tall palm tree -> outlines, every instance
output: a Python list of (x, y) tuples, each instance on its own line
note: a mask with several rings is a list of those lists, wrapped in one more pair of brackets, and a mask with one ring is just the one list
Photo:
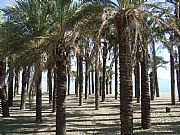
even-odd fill
[(150, 128), (150, 99), (149, 90), (148, 73), (148, 46), (145, 44), (142, 51), (143, 55), (143, 57), (141, 63), (141, 124), (143, 129), (147, 129)]

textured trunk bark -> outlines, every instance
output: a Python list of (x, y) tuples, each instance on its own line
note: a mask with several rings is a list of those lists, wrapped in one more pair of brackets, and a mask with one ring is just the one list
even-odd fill
[(9, 117), (10, 116), (9, 111), (8, 100), (7, 99), (6, 86), (3, 86), (3, 81), (4, 83), (3, 78), (4, 70), (3, 66), (3, 62), (0, 58), (0, 86), (1, 100), (2, 112), (2, 116), (5, 117)]
[(31, 66), (28, 66), (27, 72), (26, 75), (26, 84), (27, 94), (28, 96), (30, 86), (29, 81), (30, 83), (30, 72)]
[(143, 129), (147, 129), (150, 128), (150, 98), (149, 91), (148, 74), (148, 49), (146, 45), (145, 44), (145, 49), (143, 49), (143, 59), (141, 63), (141, 125)]
[(119, 98), (118, 97), (118, 48), (116, 43), (115, 45), (114, 51), (115, 65), (115, 99)]
[(71, 62), (70, 55), (68, 55), (67, 64), (67, 68), (68, 72), (67, 70), (68, 73), (67, 78), (68, 82), (67, 89), (67, 94), (70, 95), (70, 84), (71, 86), (70, 77), (71, 77), (70, 74), (70, 70)]
[(124, 135), (132, 135), (133, 133), (133, 118), (132, 99), (132, 65), (131, 48), (129, 36), (129, 32), (130, 32), (127, 27), (128, 25), (127, 19), (128, 21), (128, 19), (125, 14), (125, 11), (121, 11), (121, 14), (118, 15), (116, 19), (116, 29), (118, 34), (119, 50), (119, 62), (120, 80), (120, 111), (121, 129), (121, 134)]
[(88, 80), (89, 88), (89, 95), (93, 94), (91, 92), (91, 85), (90, 74), (91, 76), (90, 70), (88, 76), (89, 76)]
[(9, 111), (9, 107), (7, 97), (6, 86), (5, 86), (1, 89), (2, 91), (2, 101), (1, 99), (2, 103), (1, 101), (2, 105), (2, 116), (5, 117), (9, 117), (10, 115)]
[(109, 78), (107, 76), (106, 81), (106, 94), (109, 94)]
[(15, 98), (18, 93), (19, 93), (19, 89), (20, 75), (20, 67), (18, 67), (20, 66), (16, 67), (15, 72), (15, 79), (14, 92), (14, 96)]
[(109, 86), (110, 94), (112, 94), (112, 80), (109, 81)]
[(9, 71), (8, 84), (8, 103), (9, 107), (12, 107), (13, 105), (13, 80), (14, 76), (13, 69), (12, 65), (9, 66)]
[(23, 67), (22, 78), (22, 86), (21, 99), (20, 109), (22, 110), (25, 109), (26, 95), (27, 97), (26, 92), (27, 94), (26, 87), (26, 67)]
[(137, 103), (140, 103), (140, 73), (139, 60), (136, 60), (135, 71), (135, 95), (137, 96), (135, 96), (137, 99)]
[(76, 97), (78, 97), (78, 93), (79, 83), (79, 56), (76, 56), (77, 60), (77, 69), (76, 76), (75, 87), (75, 91)]
[[(174, 105), (175, 105), (175, 81), (174, 68), (174, 58), (172, 54), (170, 52), (170, 65), (171, 79), (171, 104)], [(172, 52), (172, 51), (171, 50), (171, 52)]]
[(102, 94), (103, 82), (103, 80), (102, 82), (103, 78), (104, 77), (100, 76), (99, 81), (99, 96), (102, 96)]
[(99, 42), (96, 42), (95, 45), (95, 109), (98, 110), (99, 110), (99, 71), (100, 73), (99, 68)]
[(54, 81), (54, 85), (53, 88), (54, 86), (53, 91), (53, 101), (52, 112), (54, 113), (56, 110), (56, 104), (57, 90), (57, 72), (56, 74), (57, 69), (55, 65), (54, 70), (54, 79), (53, 77)]
[[(67, 91), (68, 95), (70, 95), (70, 84), (71, 86), (70, 78), (70, 74), (68, 73), (67, 79), (68, 77), (67, 81), (68, 79), (68, 83), (67, 88), (68, 86)], [(68, 70), (68, 72), (69, 72), (69, 71)]]
[(83, 59), (80, 55), (79, 60), (79, 79), (78, 77), (79, 83), (79, 106), (82, 106), (83, 104)]
[(104, 44), (103, 51), (103, 57), (102, 55), (103, 59), (103, 70), (102, 83), (102, 102), (106, 101), (105, 100), (105, 96), (106, 92), (105, 94), (106, 79), (106, 66), (107, 52), (107, 43), (106, 42), (102, 43)]
[(86, 61), (86, 65), (85, 78), (85, 99), (89, 98), (88, 97), (88, 87), (89, 73), (89, 66), (88, 61)]
[(149, 75), (150, 79), (150, 92), (151, 100), (154, 100), (155, 91), (154, 86), (154, 76), (152, 71)]
[(66, 109), (65, 102), (67, 87), (67, 81), (66, 72), (67, 58), (65, 50), (64, 51), (63, 47), (58, 47), (56, 50), (57, 57), (56, 60), (56, 65), (57, 69), (56, 73), (57, 73), (56, 79), (57, 83), (57, 91), (56, 108), (56, 135), (65, 135), (66, 133), (66, 117), (65, 119), (66, 114), (65, 107)]
[(39, 66), (35, 68), (36, 72), (35, 70), (36, 74), (35, 72), (36, 76), (35, 81), (36, 95), (36, 121), (34, 122), (38, 123), (42, 122), (42, 98), (41, 87), (42, 73), (40, 69), (39, 70), (40, 67)]
[(49, 94), (49, 104), (53, 103), (52, 102), (52, 97), (53, 99), (52, 95), (53, 97), (52, 92), (52, 71), (51, 67), (48, 67), (47, 80), (47, 87)]
[(92, 89), (92, 94), (94, 94), (94, 70), (92, 65), (91, 79)]
[(178, 88), (178, 99), (180, 102), (180, 44), (178, 47), (178, 52), (179, 56), (178, 54), (179, 58), (177, 59), (179, 59), (178, 66), (179, 64), (178, 71), (179, 69), (178, 76), (178, 82), (177, 80)]
[(160, 97), (159, 88), (159, 86), (157, 74), (157, 64), (156, 55), (155, 44), (153, 41), (152, 47), (153, 51), (152, 49), (153, 61), (153, 73), (155, 81), (154, 80), (155, 91), (156, 93), (156, 97)]

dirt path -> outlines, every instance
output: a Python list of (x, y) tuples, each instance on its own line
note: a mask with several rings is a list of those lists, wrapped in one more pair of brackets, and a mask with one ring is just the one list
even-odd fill
[[(88, 100), (84, 101), (83, 107), (78, 106), (78, 98), (73, 95), (70, 96), (67, 96), (66, 102), (67, 110), (66, 108), (67, 114), (67, 135), (90, 135), (94, 134), (101, 135), (120, 135), (120, 129), (119, 100), (115, 100), (112, 95), (108, 95), (105, 102), (100, 104), (100, 110), (94, 110), (94, 97), (90, 96)], [(27, 102), (27, 109), (23, 111), (19, 110), (20, 96), (18, 95), (14, 102), (14, 106), (10, 110), (11, 118), (0, 118), (0, 135), (21, 135), (26, 134), (33, 135), (31, 134), (40, 135), (48, 135), (55, 134), (55, 113), (51, 113), (51, 106), (48, 102), (48, 98), (47, 95), (43, 95), (43, 123), (39, 124), (34, 123), (35, 119), (35, 105), (34, 101), (30, 110)], [(180, 104), (178, 101), (176, 106), (170, 105), (170, 98), (163, 96), (164, 97), (158, 98), (151, 102), (151, 118), (152, 124), (151, 129), (146, 130), (142, 130), (140, 125), (141, 119), (140, 108), (140, 104), (136, 104), (135, 98), (133, 102), (134, 112), (134, 135), (180, 135)], [(171, 108), (171, 113), (166, 113), (165, 110), (166, 106)]]

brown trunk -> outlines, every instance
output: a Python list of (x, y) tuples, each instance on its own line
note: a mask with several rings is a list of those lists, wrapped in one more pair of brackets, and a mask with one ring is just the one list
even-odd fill
[(155, 88), (156, 92), (155, 90), (156, 94), (156, 97), (160, 97), (159, 88), (158, 80), (157, 73), (157, 66), (156, 53), (155, 46), (155, 42), (153, 42), (152, 46), (153, 52), (152, 50), (153, 60), (153, 67), (154, 81), (155, 79), (154, 84)]
[(104, 44), (103, 51), (103, 57), (102, 55), (103, 59), (103, 70), (102, 83), (102, 102), (106, 101), (105, 100), (105, 92), (106, 78), (106, 66), (107, 52), (107, 43), (106, 42), (102, 43)]
[(131, 47), (129, 33), (130, 32), (127, 26), (128, 26), (128, 19), (125, 14), (125, 11), (121, 11), (121, 14), (118, 15), (116, 19), (116, 29), (118, 34), (119, 52), (119, 62), (120, 80), (120, 111), (121, 129), (121, 135), (132, 135), (133, 133), (133, 118), (132, 99), (132, 64)]
[(25, 109), (26, 95), (27, 91), (26, 90), (26, 67), (23, 67), (22, 78), (22, 86), (21, 99), (20, 109), (22, 110)]
[[(80, 56), (79, 59), (79, 79), (78, 77), (79, 83), (79, 106), (82, 106), (83, 104), (83, 56)], [(82, 51), (82, 46), (80, 47), (81, 49), (81, 54), (83, 50)]]
[(140, 73), (139, 60), (136, 60), (135, 71), (135, 96), (137, 99), (137, 103), (140, 103)]
[(89, 75), (88, 81), (89, 87), (89, 95), (91, 95), (91, 85), (90, 74), (91, 76), (90, 70), (88, 75)]
[(18, 93), (19, 91), (20, 75), (20, 67), (19, 66), (15, 68), (15, 81), (14, 92), (14, 96), (15, 98)]
[(36, 121), (34, 122), (38, 123), (42, 122), (42, 100), (41, 85), (42, 73), (39, 68), (41, 68), (39, 66), (35, 68), (36, 71), (35, 72), (36, 76), (35, 81), (36, 97)]
[(114, 52), (115, 66), (115, 99), (119, 98), (118, 97), (118, 48), (116, 43), (115, 42)]
[(89, 98), (88, 97), (88, 87), (89, 73), (89, 66), (88, 61), (86, 61), (86, 65), (85, 78), (85, 99)]
[(78, 67), (79, 63), (79, 56), (78, 55), (76, 56), (77, 60), (77, 69), (75, 83), (75, 93), (76, 97), (78, 97), (78, 93), (79, 83), (79, 79), (78, 81), (79, 77), (79, 65)]
[(110, 94), (112, 94), (112, 80), (109, 81), (109, 86)]
[(92, 94), (94, 94), (94, 70), (92, 65), (91, 79), (92, 89)]
[(152, 71), (149, 75), (150, 79), (150, 92), (151, 100), (154, 100), (155, 91), (154, 86), (154, 76)]
[[(57, 68), (56, 73), (57, 77), (56, 80), (57, 88), (56, 86), (57, 91), (56, 106), (56, 135), (65, 135), (66, 133), (66, 113), (65, 108), (66, 110), (65, 102), (67, 87), (67, 79), (66, 74), (67, 58), (65, 50), (64, 51), (63, 47), (59, 47), (56, 49), (56, 53), (58, 58), (56, 58), (56, 66)], [(64, 46), (63, 44), (62, 46)]]
[(145, 44), (145, 49), (143, 49), (143, 59), (141, 63), (141, 124), (143, 129), (147, 129), (150, 128), (150, 99), (149, 90), (148, 75), (148, 49), (146, 45)]
[(6, 86), (3, 86), (3, 81), (4, 83), (3, 78), (4, 70), (3, 66), (3, 62), (0, 58), (0, 90), (1, 100), (2, 112), (2, 116), (5, 117), (9, 117), (10, 116), (9, 111), (8, 100), (7, 99)]
[(56, 78), (57, 74), (56, 71), (57, 69), (55, 65), (54, 70), (54, 80), (53, 93), (53, 101), (52, 112), (54, 113), (56, 110), (56, 103), (57, 89), (57, 76)]
[(172, 54), (172, 52), (171, 50), (170, 57), (170, 65), (171, 79), (171, 101), (172, 105), (175, 105), (175, 82), (174, 77), (175, 79), (174, 70), (174, 58)]
[(9, 64), (8, 62), (9, 67), (9, 71), (8, 82), (8, 103), (9, 107), (12, 107), (13, 105), (13, 80), (14, 76), (13, 67), (11, 60), (11, 58)]
[(48, 67), (47, 80), (47, 89), (49, 90), (47, 90), (49, 93), (49, 104), (53, 103), (52, 102), (52, 97), (53, 99), (52, 95), (53, 97), (52, 92), (52, 71), (51, 67)]
[(178, 57), (179, 61), (178, 66), (179, 64), (178, 71), (179, 69), (178, 76), (178, 82), (177, 80), (178, 88), (178, 99), (180, 102), (180, 44), (178, 47), (178, 52), (179, 56), (178, 54), (179, 58)]
[(99, 66), (99, 41), (98, 41), (96, 42), (95, 43), (95, 109), (98, 110), (99, 110), (99, 71), (100, 73)]
[(110, 78), (106, 77), (106, 94), (109, 94), (109, 88), (108, 90), (109, 86), (109, 79)]

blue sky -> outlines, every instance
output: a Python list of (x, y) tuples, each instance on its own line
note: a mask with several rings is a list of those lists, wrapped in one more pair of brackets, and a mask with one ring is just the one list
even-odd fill
[(0, 7), (5, 7), (6, 6), (8, 2), (11, 2), (15, 0), (0, 0)]

